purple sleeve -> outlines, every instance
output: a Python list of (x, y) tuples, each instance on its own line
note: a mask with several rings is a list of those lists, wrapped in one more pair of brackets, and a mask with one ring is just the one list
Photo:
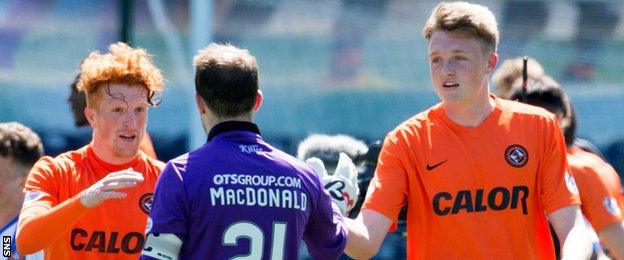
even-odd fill
[(166, 233), (175, 234), (184, 242), (186, 241), (187, 231), (188, 202), (184, 188), (182, 176), (180, 173), (180, 169), (170, 162), (168, 162), (163, 170), (157, 182), (154, 194), (153, 205), (150, 215), (151, 225), (148, 222), (148, 234), (155, 233)]
[(330, 195), (324, 188), (319, 179), (315, 178), (318, 190), (317, 202), (311, 213), (310, 220), (303, 235), (303, 239), (308, 249), (309, 254), (315, 259), (337, 259), (342, 253), (346, 245), (348, 231), (342, 215), (339, 212), (338, 208), (333, 206)]

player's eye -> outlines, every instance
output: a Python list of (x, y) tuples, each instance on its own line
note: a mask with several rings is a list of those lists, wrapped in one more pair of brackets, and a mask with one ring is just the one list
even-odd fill
[(462, 61), (466, 60), (466, 58), (462, 56), (455, 56), (454, 55), (453, 60), (458, 61)]
[(146, 111), (147, 109), (144, 107), (137, 107), (136, 109), (135, 107), (135, 112), (137, 112), (141, 113)]
[(112, 111), (116, 113), (121, 113), (125, 111), (124, 108), (120, 107), (116, 107), (115, 109), (114, 107)]

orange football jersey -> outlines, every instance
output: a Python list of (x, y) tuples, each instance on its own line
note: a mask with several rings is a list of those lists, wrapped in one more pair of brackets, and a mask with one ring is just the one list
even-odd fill
[(554, 259), (555, 255), (546, 215), (564, 207), (579, 204), (575, 181), (567, 172), (564, 140), (555, 117), (543, 109), (497, 98), (492, 95), (496, 105), (493, 111), (480, 125), (471, 128), (458, 125), (447, 117), (441, 103), (404, 122), (387, 135), (379, 159), (375, 175), (371, 182), (363, 208), (376, 211), (396, 222), (398, 213), (403, 205), (407, 204), (407, 254), (409, 259)]
[(572, 147), (567, 149), (567, 156), (570, 169), (576, 180), (581, 198), (581, 209), (583, 213), (589, 221), (598, 234), (601, 229), (611, 224), (624, 220), (622, 212), (624, 211), (624, 197), (621, 192), (622, 186), (618, 175), (612, 167), (598, 156), (575, 147)]
[[(144, 232), (151, 205), (153, 191), (158, 177), (164, 165), (162, 162), (149, 158), (142, 151), (133, 161), (120, 165), (109, 164), (96, 157), (89, 144), (88, 145), (78, 150), (64, 153), (55, 158), (46, 156), (39, 160), (30, 172), (25, 187), (26, 197), (20, 216), (17, 239), (18, 250), (23, 253), (40, 250), (43, 246), (46, 259), (137, 259), (143, 247), (145, 240)], [(143, 174), (144, 181), (134, 188), (119, 190), (128, 194), (126, 198), (120, 199), (111, 199), (96, 208), (85, 208), (80, 202), (80, 192), (87, 188), (110, 173), (130, 168)]]

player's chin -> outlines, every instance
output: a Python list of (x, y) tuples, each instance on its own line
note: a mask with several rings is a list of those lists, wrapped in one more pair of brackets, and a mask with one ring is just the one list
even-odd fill
[(119, 157), (126, 158), (131, 158), (137, 155), (139, 150), (138, 147), (138, 143), (134, 145), (132, 144), (118, 144), (115, 150), (115, 154)]
[(446, 103), (452, 103), (456, 101), (457, 100), (452, 93), (448, 93), (443, 90), (441, 91), (436, 91), (438, 96), (440, 100)]

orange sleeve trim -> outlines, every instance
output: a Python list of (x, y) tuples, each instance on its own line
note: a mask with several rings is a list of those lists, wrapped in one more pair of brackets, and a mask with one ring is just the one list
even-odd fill
[(383, 215), (393, 221), (393, 224), (397, 222), (399, 211), (392, 210), (377, 204), (375, 203), (377, 202), (370, 201), (366, 201), (365, 204), (367, 204), (362, 206), (362, 209), (366, 209), (375, 211)]
[(88, 209), (80, 203), (80, 198), (81, 192), (73, 197), (51, 208), (48, 203), (38, 203), (35, 201), (25, 204), (20, 217), (16, 240), (18, 251), (23, 255), (34, 253), (47, 247), (55, 242), (68, 232), (73, 225), (79, 220)]

